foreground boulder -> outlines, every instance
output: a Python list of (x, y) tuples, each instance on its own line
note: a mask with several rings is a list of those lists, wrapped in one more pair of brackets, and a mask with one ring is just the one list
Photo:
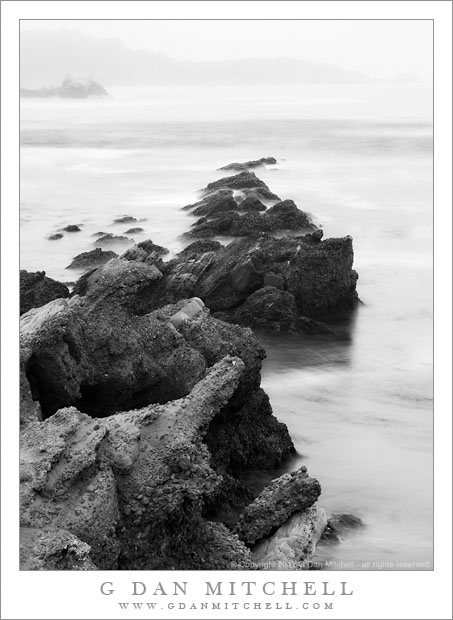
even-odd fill
[[(170, 403), (122, 413), (96, 420), (72, 407), (60, 410), (46, 421), (30, 423), (21, 434), (21, 523), (23, 535), (36, 539), (36, 528), (42, 532), (42, 544), (22, 549), (22, 565), (31, 568), (86, 568), (88, 560), (101, 569), (154, 569), (227, 568), (248, 558), (249, 552), (241, 542), (221, 524), (207, 522), (201, 516), (203, 500), (222, 480), (209, 465), (209, 453), (202, 440), (212, 418), (228, 401), (238, 386), (244, 365), (240, 358), (227, 357), (212, 367), (187, 397)], [(56, 537), (72, 536), (72, 561), (59, 566), (47, 549)], [(52, 542), (47, 542), (49, 532), (54, 533)]]
[(38, 308), (57, 298), (65, 298), (69, 296), (69, 289), (63, 284), (46, 276), (44, 271), (33, 272), (29, 272), (25, 270), (20, 270), (20, 313), (21, 315), (32, 308)]

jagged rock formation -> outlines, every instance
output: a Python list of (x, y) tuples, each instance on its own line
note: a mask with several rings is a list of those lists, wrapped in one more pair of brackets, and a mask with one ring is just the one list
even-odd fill
[[(152, 242), (142, 242), (122, 255), (121, 259), (126, 260), (131, 256), (157, 267), (163, 276), (149, 283), (146, 295), (142, 295), (140, 302), (144, 313), (189, 297), (199, 297), (219, 319), (259, 329), (295, 331), (301, 330), (310, 333), (326, 333), (328, 329), (325, 324), (318, 322), (336, 313), (354, 308), (358, 299), (356, 289), (357, 273), (352, 269), (353, 253), (351, 237), (318, 241), (309, 236), (276, 238), (264, 235), (253, 238), (243, 238), (224, 246), (214, 241), (198, 241), (191, 244), (176, 258), (164, 263)], [(74, 288), (74, 292), (83, 295), (96, 276), (95, 272), (84, 275)]]
[(20, 270), (20, 313), (21, 315), (32, 308), (36, 308), (42, 306), (55, 299), (60, 298), (65, 298), (69, 296), (69, 289), (65, 285), (46, 276), (44, 271), (33, 272), (29, 272), (25, 270)]
[(119, 235), (115, 235), (111, 233), (107, 233), (95, 240), (95, 245), (98, 247), (103, 245), (116, 244), (133, 244), (134, 240), (130, 238), (123, 236)]

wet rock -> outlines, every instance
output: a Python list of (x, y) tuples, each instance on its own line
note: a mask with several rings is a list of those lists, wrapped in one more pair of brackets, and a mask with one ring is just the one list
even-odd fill
[(126, 231), (125, 234), (135, 234), (139, 233), (144, 232), (144, 229), (140, 227), (133, 227), (135, 228), (131, 228)]
[[(219, 235), (224, 235), (236, 237), (255, 235), (261, 233), (270, 233), (288, 230), (299, 231), (316, 229), (309, 215), (298, 208), (292, 200), (286, 200), (276, 204), (263, 213), (255, 212), (248, 212), (242, 215), (232, 211), (224, 213), (213, 219), (203, 219), (196, 222), (187, 234), (189, 236), (207, 237)], [(239, 210), (243, 203), (238, 206)], [(244, 202), (250, 199), (246, 198)]]
[(247, 506), (241, 515), (234, 529), (239, 536), (248, 546), (252, 545), (271, 534), (282, 525), (295, 513), (307, 509), (316, 502), (321, 492), (321, 487), (317, 480), (308, 476), (306, 467), (302, 467), (296, 471), (285, 474), (268, 485), (252, 503)]
[(149, 265), (155, 265), (161, 272), (164, 268), (164, 264), (161, 257), (169, 253), (167, 248), (154, 244), (152, 240), (145, 240), (135, 245), (127, 250), (121, 255), (121, 259), (124, 260), (138, 262), (142, 262)]
[(67, 269), (86, 269), (96, 267), (104, 264), (113, 258), (118, 256), (114, 251), (104, 251), (99, 248), (95, 249), (87, 252), (84, 252), (76, 256), (66, 268)]
[(258, 212), (265, 211), (266, 207), (257, 196), (250, 195), (246, 197), (242, 201), (238, 203), (238, 207), (240, 211), (247, 212)]
[(81, 231), (81, 229), (78, 225), (74, 225), (70, 224), (72, 225), (68, 225), (64, 228), (62, 230), (66, 232), (77, 232)]
[(237, 204), (233, 197), (233, 192), (230, 190), (220, 190), (207, 196), (196, 203), (183, 207), (184, 210), (191, 210), (193, 215), (198, 217), (218, 215), (219, 213), (231, 211), (237, 209)]
[(327, 524), (322, 533), (320, 543), (327, 544), (339, 544), (344, 537), (350, 535), (355, 531), (364, 529), (366, 524), (358, 517), (351, 514), (334, 514), (327, 520)]
[(261, 194), (263, 192), (270, 196), (271, 193), (267, 185), (252, 172), (248, 171), (244, 171), (236, 175), (227, 177), (226, 177), (210, 183), (202, 190), (206, 193), (211, 193), (220, 189), (240, 190), (251, 189), (258, 189)]
[(69, 296), (69, 289), (63, 284), (46, 276), (44, 271), (33, 272), (29, 272), (25, 270), (20, 270), (20, 313), (21, 315), (33, 308), (38, 308), (57, 298), (64, 298)]
[(108, 233), (103, 231), (99, 231), (95, 233), (91, 236), (101, 237), (110, 234)]
[(265, 165), (273, 165), (277, 163), (276, 159), (272, 157), (265, 157), (258, 160), (253, 160), (242, 163), (236, 163), (238, 162), (231, 163), (223, 167), (219, 168), (219, 170), (227, 170), (242, 171), (258, 167)]
[(127, 223), (132, 223), (137, 222), (137, 219), (135, 217), (131, 216), (124, 216), (114, 220), (114, 223), (122, 224)]
[(252, 559), (258, 568), (262, 567), (268, 570), (300, 570), (308, 567), (313, 556), (318, 542), (327, 522), (325, 511), (317, 506), (313, 506), (305, 510), (294, 513), (271, 537), (257, 544), (252, 551)]
[(63, 238), (64, 235), (60, 233), (53, 233), (55, 234), (51, 234), (48, 238), (48, 240), (58, 240), (62, 238)]
[(134, 243), (134, 240), (127, 237), (123, 236), (114, 235), (110, 233), (108, 233), (98, 238), (94, 245), (98, 246), (109, 244), (127, 244)]
[(221, 243), (217, 241), (211, 240), (198, 240), (188, 245), (185, 249), (178, 253), (178, 257), (186, 259), (197, 256), (204, 253), (209, 252), (215, 252), (223, 247)]

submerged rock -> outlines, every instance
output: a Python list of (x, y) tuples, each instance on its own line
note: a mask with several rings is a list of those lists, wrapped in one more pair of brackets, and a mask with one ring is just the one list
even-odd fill
[(76, 256), (66, 268), (67, 269), (84, 269), (97, 267), (106, 263), (112, 258), (119, 256), (114, 251), (104, 251), (99, 248), (95, 249), (87, 252), (84, 252)]
[(351, 514), (333, 514), (327, 521), (327, 523), (321, 537), (321, 542), (327, 544), (337, 544), (341, 542), (341, 539), (356, 530), (360, 530), (365, 528), (365, 525), (362, 519)]
[(53, 233), (55, 234), (51, 234), (48, 238), (50, 240), (58, 240), (62, 238), (63, 238), (64, 235), (60, 233)]
[(33, 308), (37, 308), (42, 306), (53, 300), (60, 298), (65, 298), (69, 296), (69, 289), (63, 284), (46, 276), (45, 271), (31, 272), (24, 270), (20, 270), (20, 313), (21, 315)]
[(68, 225), (64, 228), (62, 230), (66, 232), (80, 232), (81, 230), (81, 228), (77, 225), (76, 225), (70, 224), (72, 225)]
[(139, 233), (144, 232), (144, 229), (140, 227), (134, 227), (136, 228), (131, 228), (126, 231), (125, 234), (135, 234)]

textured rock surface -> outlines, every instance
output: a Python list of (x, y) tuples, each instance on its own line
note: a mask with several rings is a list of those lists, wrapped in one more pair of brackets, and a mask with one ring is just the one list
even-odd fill
[(223, 178), (210, 183), (202, 190), (206, 193), (210, 193), (220, 189), (240, 190), (253, 189), (268, 199), (272, 199), (279, 200), (279, 197), (271, 192), (266, 184), (253, 173), (247, 170), (235, 175)]
[[(207, 523), (201, 516), (203, 500), (222, 480), (209, 464), (209, 453), (202, 440), (212, 418), (228, 402), (238, 385), (244, 365), (240, 358), (227, 357), (213, 366), (187, 397), (170, 403), (117, 414), (97, 421), (73, 407), (62, 409), (46, 421), (29, 423), (21, 435), (21, 525), (26, 535), (35, 536), (33, 530), (52, 531), (59, 541), (56, 546), (61, 549), (61, 537), (73, 536), (70, 543), (83, 569), (87, 549), (80, 541), (91, 547), (88, 559), (101, 569), (126, 568), (144, 569), (167, 568), (224, 568), (247, 557), (248, 552), (242, 543), (222, 525)], [(22, 545), (22, 567), (46, 568), (77, 567), (52, 565), (47, 549)]]
[(99, 246), (113, 244), (130, 244), (134, 243), (134, 240), (124, 236), (119, 235), (115, 235), (108, 233), (98, 238), (95, 242), (95, 245), (99, 247)]
[(275, 480), (263, 490), (261, 494), (249, 505), (245, 509), (241, 515), (235, 527), (235, 531), (244, 542), (250, 546), (271, 534), (288, 520), (290, 516), (311, 506), (315, 503), (321, 492), (321, 487), (317, 480), (308, 476), (306, 467), (301, 467), (298, 471), (286, 474)]
[(315, 551), (316, 546), (327, 523), (325, 511), (317, 506), (312, 506), (306, 510), (293, 514), (286, 523), (279, 528), (269, 539), (263, 541), (255, 546), (252, 552), (252, 558), (257, 567), (269, 570), (298, 570), (308, 568)]
[(64, 298), (69, 296), (69, 289), (63, 284), (46, 276), (44, 271), (33, 272), (29, 272), (25, 270), (20, 270), (20, 313), (21, 315), (31, 309), (40, 307), (57, 298)]
[(95, 249), (87, 252), (84, 252), (74, 257), (71, 263), (65, 268), (70, 269), (85, 269), (97, 267), (106, 263), (112, 258), (119, 256), (114, 251), (104, 251), (99, 248)]

